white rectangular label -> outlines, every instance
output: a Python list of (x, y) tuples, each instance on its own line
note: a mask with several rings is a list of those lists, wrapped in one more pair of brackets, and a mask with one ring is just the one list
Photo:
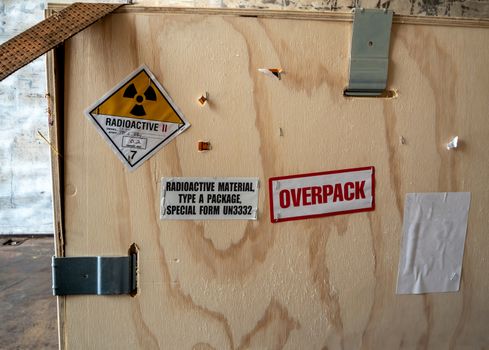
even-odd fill
[(257, 216), (258, 196), (258, 178), (242, 178), (228, 177), (224, 178), (206, 177), (202, 178), (186, 177), (179, 177), (175, 178), (162, 178), (161, 185), (161, 204), (160, 219), (184, 220), (235, 219), (252, 220), (256, 220)]
[(286, 221), (365, 211), (374, 210), (374, 166), (365, 168), (349, 169), (307, 174), (295, 175), (271, 178), (269, 182), (271, 221), (276, 222)]
[(449, 192), (447, 193), (408, 193), (405, 198), (402, 248), (400, 257), (397, 286), (397, 294), (413, 294), (443, 292), (454, 292), (459, 290), (461, 276), (464, 245), (466, 235), (470, 198), (470, 192)]
[(147, 143), (147, 139), (145, 138), (137, 137), (133, 137), (123, 136), (123, 147), (130, 148), (146, 149)]

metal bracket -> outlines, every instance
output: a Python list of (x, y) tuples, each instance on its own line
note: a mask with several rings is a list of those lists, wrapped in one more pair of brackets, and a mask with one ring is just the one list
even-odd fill
[(346, 96), (378, 96), (382, 95), (386, 87), (388, 71), (390, 35), (393, 15), (393, 11), (387, 10), (355, 8), (354, 15), (352, 41), (350, 63), (350, 72), (348, 88), (344, 91)]
[(79, 295), (83, 294), (92, 295), (104, 295), (131, 294), (136, 291), (136, 277), (137, 257), (135, 253), (128, 256), (118, 257), (104, 257), (100, 256), (88, 257), (52, 257), (52, 264), (53, 295)]

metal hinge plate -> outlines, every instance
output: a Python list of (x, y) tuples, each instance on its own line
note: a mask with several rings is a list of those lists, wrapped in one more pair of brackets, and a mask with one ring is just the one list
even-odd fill
[(137, 257), (135, 253), (131, 255), (120, 257), (104, 257), (100, 256), (88, 257), (52, 257), (52, 265), (53, 295), (102, 295), (133, 294), (136, 289), (136, 275)]
[(350, 63), (350, 72), (348, 88), (344, 91), (346, 96), (378, 96), (382, 95), (386, 87), (388, 74), (389, 54), (390, 36), (393, 16), (393, 12), (389, 10), (371, 9), (367, 9), (355, 8), (354, 15), (352, 41)]

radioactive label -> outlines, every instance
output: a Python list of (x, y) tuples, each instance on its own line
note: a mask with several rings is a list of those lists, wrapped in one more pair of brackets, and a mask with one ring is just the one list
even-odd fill
[(166, 91), (147, 67), (143, 65), (135, 71), (101, 98), (85, 111), (86, 116), (94, 123), (100, 133), (108, 142), (116, 154), (130, 170), (134, 170), (155, 153), (190, 126), (188, 122), (171, 99)]
[(160, 218), (163, 220), (256, 220), (258, 209), (258, 196), (259, 182), (258, 178), (236, 177), (178, 177), (174, 178), (162, 178), (161, 183), (161, 201)]

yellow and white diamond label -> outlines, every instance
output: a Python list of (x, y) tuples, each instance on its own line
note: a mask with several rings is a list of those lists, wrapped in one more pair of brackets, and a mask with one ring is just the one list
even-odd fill
[(143, 65), (135, 71), (96, 102), (85, 111), (86, 116), (94, 123), (98, 131), (111, 146), (116, 154), (130, 170), (134, 170), (159, 150), (190, 126), (188, 122), (179, 110), (163, 87), (147, 67)]

